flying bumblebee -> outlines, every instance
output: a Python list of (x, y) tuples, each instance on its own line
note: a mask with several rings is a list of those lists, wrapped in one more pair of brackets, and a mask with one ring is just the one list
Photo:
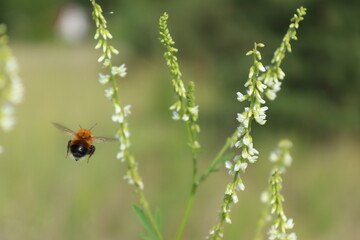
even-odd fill
[(68, 156), (69, 152), (69, 150), (74, 159), (77, 161), (89, 154), (88, 159), (89, 162), (89, 158), (93, 155), (95, 151), (95, 146), (91, 144), (94, 142), (109, 142), (117, 140), (113, 138), (101, 137), (94, 136), (91, 131), (96, 125), (96, 124), (89, 129), (83, 129), (80, 125), (80, 129), (76, 132), (75, 132), (68, 128), (62, 125), (57, 123), (53, 123), (53, 125), (65, 134), (73, 136), (73, 139), (68, 141), (67, 148), (67, 153), (66, 157)]

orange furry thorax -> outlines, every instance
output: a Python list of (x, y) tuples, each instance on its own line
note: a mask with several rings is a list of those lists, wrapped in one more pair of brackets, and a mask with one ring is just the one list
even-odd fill
[(85, 145), (90, 146), (92, 144), (94, 136), (93, 135), (90, 130), (86, 129), (79, 129), (81, 130), (77, 131), (73, 138), (72, 143), (72, 144), (77, 143), (82, 143), (82, 145)]

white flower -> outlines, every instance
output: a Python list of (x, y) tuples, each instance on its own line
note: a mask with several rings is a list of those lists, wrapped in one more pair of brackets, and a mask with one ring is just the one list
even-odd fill
[(269, 91), (265, 91), (267, 92), (265, 93), (268, 99), (273, 100), (275, 99), (277, 95), (276, 96), (276, 92), (272, 90), (267, 90)]
[(248, 165), (246, 162), (244, 162), (240, 164), (240, 169), (244, 172), (246, 169)]
[(251, 142), (252, 144), (252, 139), (250, 135), (249, 134), (248, 132), (247, 134), (245, 134), (244, 138), (243, 136), (243, 141), (244, 145), (249, 146), (250, 146)]
[(258, 158), (258, 156), (251, 156), (247, 158), (250, 163), (252, 163), (256, 162), (256, 161)]
[(107, 88), (109, 89), (105, 89), (105, 95), (110, 101), (113, 97), (114, 93), (114, 89), (111, 87)]
[(178, 101), (176, 102), (172, 105), (171, 105), (169, 109), (173, 111), (175, 111), (179, 112), (181, 108), (181, 103), (182, 102)]
[(260, 108), (259, 105), (255, 105), (253, 111), (255, 120), (261, 125), (264, 125), (266, 122), (265, 117), (266, 119), (266, 116), (265, 111), (269, 108), (266, 106)]
[(237, 193), (233, 193), (231, 197), (232, 197), (233, 202), (236, 203), (238, 202), (238, 198), (236, 194)]
[(228, 169), (232, 169), (233, 163), (232, 165), (231, 161), (226, 161), (225, 163), (225, 167)]
[(125, 160), (124, 156), (124, 152), (123, 151), (119, 151), (121, 152), (118, 152), (116, 158), (120, 160), (122, 161), (120, 162), (124, 162)]
[(192, 115), (197, 116), (199, 113), (199, 107), (197, 104), (196, 106), (189, 108), (189, 111)]
[(237, 99), (238, 101), (243, 102), (245, 99), (246, 101), (246, 97), (240, 92), (237, 92)]
[(137, 184), (142, 191), (144, 189), (144, 185), (142, 181), (137, 181)]
[(189, 120), (189, 115), (185, 114), (182, 116), (182, 120), (186, 122), (187, 121)]
[(126, 105), (124, 108), (124, 113), (125, 117), (126, 117), (131, 114), (130, 108), (131, 110), (131, 105)]
[(233, 191), (232, 187), (233, 185), (229, 183), (227, 186), (225, 193), (225, 195), (232, 195)]
[(111, 73), (116, 76), (117, 75), (121, 77), (125, 77), (127, 73), (126, 74), (127, 67), (126, 69), (125, 64), (120, 65), (119, 67), (113, 66), (111, 70)]
[(263, 90), (267, 88), (268, 87), (259, 80), (257, 80), (256, 83), (257, 89), (261, 92), (265, 91)]
[(13, 76), (11, 80), (12, 81), (10, 98), (9, 99), (12, 103), (16, 104), (21, 102), (22, 100), (24, 90), (21, 79), (16, 75), (17, 76)]
[(234, 145), (236, 148), (240, 148), (242, 145), (241, 141), (236, 141)]
[(176, 111), (172, 111), (172, 119), (175, 120), (179, 120), (180, 118), (180, 116), (178, 112)]
[(244, 113), (238, 113), (237, 116), (237, 120), (241, 123), (243, 123), (244, 122), (246, 118)]
[(6, 104), (3, 108), (1, 113), (0, 111), (0, 117), (2, 114), (2, 117), (0, 119), (0, 125), (3, 129), (5, 131), (10, 131), (15, 123), (15, 119), (13, 116), (14, 109), (13, 105), (9, 104)]
[(262, 63), (260, 62), (259, 61), (257, 65), (258, 69), (262, 72), (265, 72), (266, 70)]
[(238, 129), (238, 135), (236, 136), (241, 137), (245, 132), (245, 128), (242, 126), (240, 126), (236, 129)]
[(261, 96), (259, 92), (260, 91), (255, 91), (255, 96), (258, 102), (262, 103), (260, 104), (265, 104), (265, 101)]
[(288, 235), (288, 239), (286, 240), (297, 240), (297, 237), (295, 233), (293, 232)]
[(241, 182), (239, 182), (237, 186), (237, 190), (244, 191), (245, 189), (245, 185)]
[(286, 228), (288, 229), (292, 229), (294, 227), (294, 223), (292, 218), (289, 218), (286, 222)]
[(235, 172), (239, 171), (241, 163), (239, 160), (238, 163), (236, 163), (234, 167), (234, 171), (237, 171)]
[(99, 77), (98, 81), (102, 84), (104, 84), (108, 83), (109, 79), (110, 76), (108, 75), (106, 75), (99, 73)]
[(124, 116), (122, 115), (117, 114), (113, 114), (112, 117), (112, 121), (114, 122), (123, 123), (124, 121)]

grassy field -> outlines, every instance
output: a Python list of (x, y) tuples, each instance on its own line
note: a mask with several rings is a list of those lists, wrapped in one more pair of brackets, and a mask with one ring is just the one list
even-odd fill
[[(17, 125), (11, 133), (1, 133), (0, 142), (5, 151), (0, 157), (0, 239), (9, 240), (25, 239), (29, 240), (140, 239), (139, 235), (143, 230), (131, 209), (131, 204), (137, 201), (132, 192), (133, 188), (122, 179), (126, 166), (115, 159), (118, 148), (118, 144), (99, 144), (89, 164), (65, 158), (67, 137), (56, 130), (50, 123), (56, 121), (77, 131), (79, 125), (89, 127), (98, 122), (94, 134), (112, 137), (116, 126), (111, 121), (112, 107), (104, 95), (104, 87), (97, 82), (97, 74), (101, 70), (96, 60), (98, 55), (91, 45), (71, 48), (59, 45), (43, 44), (14, 44), (13, 48), (19, 62), (26, 92), (23, 102), (16, 108)], [(281, 132), (271, 129), (272, 123), (270, 118), (265, 127), (255, 127), (254, 132), (254, 143), (262, 158), (249, 168), (244, 177), (246, 191), (238, 195), (240, 200), (233, 210), (233, 224), (227, 226), (225, 239), (252, 239), (260, 211), (259, 195), (266, 186), (270, 167), (267, 156), (281, 138), (288, 137), (294, 142), (293, 154), (294, 162), (284, 178), (285, 210), (288, 216), (294, 218), (298, 239), (317, 240), (360, 239), (360, 190), (359, 185), (360, 153), (358, 132), (329, 134), (325, 137), (302, 133), (307, 131), (303, 129)], [(167, 240), (174, 237), (190, 187), (191, 163), (183, 126), (177, 122), (171, 121), (168, 108), (173, 101), (171, 87), (166, 67), (160, 55), (159, 59), (133, 59), (127, 63), (128, 76), (119, 83), (122, 104), (132, 104), (132, 114), (129, 118), (134, 155), (140, 163), (140, 172), (144, 178), (146, 194), (153, 208), (161, 208), (164, 223), (163, 230)], [(235, 91), (225, 96), (217, 91), (215, 82), (219, 80), (207, 73), (206, 64), (202, 63), (195, 65), (191, 62), (183, 62), (184, 78), (196, 81), (202, 130), (200, 138), (204, 151), (200, 156), (202, 168), (207, 165), (236, 126), (235, 114), (243, 108), (235, 103)], [(216, 215), (226, 184), (231, 179), (222, 167), (220, 172), (214, 174), (200, 187), (184, 239), (203, 239), (217, 219)], [(234, 109), (230, 109), (227, 115), (216, 113), (221, 106), (220, 98), (234, 97)], [(232, 124), (223, 125), (224, 121)]]

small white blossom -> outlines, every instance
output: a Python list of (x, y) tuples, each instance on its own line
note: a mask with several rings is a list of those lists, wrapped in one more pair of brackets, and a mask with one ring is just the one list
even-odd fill
[(259, 61), (257, 66), (258, 68), (261, 72), (265, 72), (266, 70), (262, 63), (260, 62)]
[(238, 197), (236, 193), (233, 193), (231, 197), (232, 197), (233, 202), (236, 204), (238, 201)]
[(173, 111), (175, 111), (179, 112), (181, 109), (181, 103), (182, 102), (178, 101), (176, 102), (172, 105), (171, 105), (169, 109)]
[(293, 232), (288, 235), (288, 239), (286, 240), (297, 240), (297, 237), (295, 233)]
[(189, 115), (185, 114), (182, 116), (182, 120), (186, 122), (187, 121), (189, 120)]
[(226, 223), (231, 224), (232, 222), (230, 218), (231, 217), (226, 216), (225, 219)]
[(251, 156), (247, 158), (250, 163), (255, 163), (258, 158), (258, 156)]
[(111, 69), (111, 73), (115, 76), (117, 75), (121, 77), (125, 77), (127, 73), (126, 70), (128, 69), (124, 66), (126, 65), (124, 64), (120, 65), (119, 67), (113, 66)]
[(124, 116), (122, 115), (117, 114), (113, 114), (112, 117), (112, 121), (114, 122), (123, 123), (124, 121)]
[(180, 118), (180, 116), (178, 112), (176, 111), (172, 111), (172, 119), (175, 120), (179, 120)]
[(144, 185), (142, 181), (137, 181), (137, 183), (140, 189), (143, 190), (144, 189)]
[(240, 168), (244, 173), (248, 165), (248, 163), (244, 162), (240, 164)]
[(275, 91), (270, 89), (266, 91), (266, 94), (267, 98), (271, 99), (269, 100), (274, 100), (276, 97), (277, 96)]
[(225, 167), (228, 169), (232, 169), (233, 165), (231, 162), (232, 161), (226, 161), (225, 163)]
[(126, 117), (131, 114), (131, 105), (126, 105), (124, 108), (124, 113), (125, 117)]
[(237, 92), (237, 99), (238, 101), (243, 102), (245, 99), (246, 101), (246, 97), (240, 92)]
[(245, 113), (238, 113), (237, 116), (237, 120), (241, 123), (243, 123), (246, 119), (245, 115), (243, 114)]
[(244, 145), (249, 146), (250, 146), (251, 142), (252, 144), (252, 139), (250, 135), (249, 134), (248, 132), (247, 134), (245, 134), (244, 138), (243, 136), (243, 141)]
[(189, 111), (192, 115), (197, 116), (198, 116), (199, 111), (199, 107), (197, 104), (196, 106), (189, 108)]
[(98, 80), (101, 84), (105, 84), (109, 82), (109, 80), (110, 76), (108, 75), (106, 75), (99, 73), (99, 79)]
[(15, 119), (13, 115), (14, 109), (13, 105), (11, 104), (7, 104), (3, 107), (2, 112), (0, 110), (0, 115), (2, 115), (2, 117), (0, 119), (0, 125), (3, 129), (5, 131), (10, 131), (15, 123)]
[(108, 87), (110, 88), (105, 89), (105, 95), (110, 101), (113, 97), (114, 93), (114, 89), (112, 87)]
[(236, 148), (239, 148), (243, 145), (241, 141), (236, 141), (234, 145)]
[(286, 228), (288, 229), (292, 229), (294, 227), (294, 223), (292, 218), (289, 218), (286, 222)]
[(245, 186), (242, 182), (238, 182), (240, 183), (237, 185), (237, 190), (244, 191), (245, 190)]

